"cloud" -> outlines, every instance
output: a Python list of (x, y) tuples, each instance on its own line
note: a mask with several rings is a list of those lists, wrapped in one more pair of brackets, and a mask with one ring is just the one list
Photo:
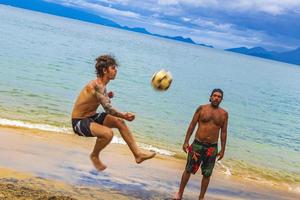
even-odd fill
[[(125, 11), (114, 8), (109, 4), (106, 6), (104, 6), (96, 2), (97, 3), (90, 2), (83, 0), (44, 0), (46, 1), (55, 3), (59, 3), (66, 6), (79, 8), (82, 9), (87, 9), (95, 12), (99, 14), (112, 16), (115, 15), (123, 17), (132, 18), (139, 18), (141, 17), (140, 14), (133, 12), (129, 11)], [(102, 1), (100, 2), (110, 3), (110, 1)]]
[[(209, 9), (235, 13), (238, 12), (244, 12), (253, 13), (262, 12), (268, 14), (274, 15), (278, 15), (285, 14), (289, 12), (299, 12), (300, 8), (300, 0), (147, 0), (153, 5), (158, 5), (162, 8), (161, 11), (167, 11), (172, 8), (182, 9), (182, 13), (184, 9), (197, 8), (205, 8)], [(127, 4), (131, 4), (132, 5), (137, 4), (141, 0), (126, 0)], [(151, 7), (148, 8), (151, 9)]]
[(296, 8), (300, 8), (300, 1), (296, 0), (283, 0), (285, 1), (279, 0), (254, 0), (250, 1), (244, 0), (234, 0), (229, 2), (224, 6), (224, 10), (236, 12), (248, 12), (253, 13), (262, 12), (267, 14), (276, 15), (280, 15), (295, 10)]
[(290, 12), (294, 12), (299, 13), (300, 9), (300, 0), (149, 0), (145, 1), (135, 0), (44, 0), (53, 2), (79, 6), (84, 6), (88, 4), (98, 5), (103, 4), (121, 5), (125, 5), (129, 7), (133, 7), (138, 8), (145, 10), (153, 10), (153, 7), (160, 8), (155, 10), (164, 13), (170, 10), (177, 10), (177, 13), (182, 13), (189, 9), (194, 8), (205, 8), (209, 9), (235, 13), (238, 12), (246, 12), (250, 13), (263, 12), (267, 14), (276, 15), (284, 14)]
[(185, 22), (190, 22), (192, 20), (190, 18), (186, 17), (182, 17), (181, 19)]
[(182, 25), (177, 25), (168, 23), (164, 23), (159, 21), (155, 22), (154, 21), (153, 25), (159, 27), (163, 28), (172, 29), (178, 31), (182, 30), (186, 30), (185, 27), (181, 26)]
[[(300, 25), (297, 25), (300, 18), (300, 0), (205, 0), (147, 0), (143, 1), (137, 0), (45, 0), (90, 11), (114, 20), (118, 23), (132, 27), (144, 27), (149, 31), (154, 33), (174, 36), (179, 35), (186, 37), (190, 37), (197, 42), (210, 44), (220, 48), (228, 48), (234, 46), (256, 46), (260, 45), (273, 46), (277, 46), (281, 45), (285, 48), (290, 45), (294, 46), (296, 41), (300, 41), (300, 37), (298, 34), (300, 30)], [(288, 24), (294, 24), (290, 27)]]
[(209, 19), (206, 20), (199, 17), (200, 18), (193, 19), (189, 21), (189, 22), (198, 26), (206, 29), (210, 29), (218, 31), (230, 31), (234, 26), (233, 24), (227, 23), (218, 23), (213, 21)]
[(160, 5), (168, 5), (166, 6), (174, 5), (178, 5), (195, 6), (199, 7), (206, 6), (216, 6), (218, 4), (218, 0), (159, 0), (156, 2)]
[(208, 30), (192, 29), (191, 33), (196, 41), (201, 43), (212, 44), (217, 48), (223, 48), (221, 49), (232, 47), (237, 47), (242, 45), (243, 46), (249, 47), (258, 46), (255, 44), (262, 44), (263, 40), (261, 39), (265, 37), (264, 33), (250, 30), (240, 31), (234, 29), (230, 31), (226, 32), (221, 32), (212, 30)]
[(179, 35), (192, 38), (195, 42), (204, 44), (208, 44), (212, 45), (217, 48), (221, 48), (221, 49), (234, 47), (241, 46), (245, 46), (250, 47), (257, 46), (257, 44), (265, 44), (269, 46), (272, 44), (272, 38), (262, 31), (258, 31), (249, 29), (244, 29), (242, 30), (232, 24), (219, 24), (210, 20), (203, 19), (199, 19), (201, 18), (189, 22), (198, 25), (194, 27), (183, 26), (179, 24), (175, 24), (168, 22), (162, 22), (158, 20), (154, 21), (151, 23), (145, 21), (144, 25), (152, 27), (158, 27), (162, 29), (169, 30), (167, 35), (173, 36), (177, 36)]

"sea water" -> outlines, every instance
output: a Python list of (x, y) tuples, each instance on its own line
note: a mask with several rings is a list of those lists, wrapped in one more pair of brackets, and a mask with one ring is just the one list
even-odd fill
[[(64, 134), (72, 134), (70, 119), (73, 104), (82, 87), (89, 81), (95, 78), (94, 59), (101, 54), (113, 54), (120, 63), (117, 78), (110, 82), (107, 89), (115, 93), (112, 103), (118, 110), (135, 112), (136, 120), (128, 124), (141, 146), (169, 156), (182, 156), (181, 147), (189, 124), (195, 111), (199, 105), (208, 103), (210, 93), (213, 88), (220, 88), (224, 90), (224, 98), (221, 106), (229, 112), (228, 137), (225, 159), (220, 163), (226, 173), (253, 179), (286, 183), (294, 190), (299, 190), (300, 176), (300, 66), (287, 64), (179, 42), (84, 22), (1, 5), (0, 7), (0, 126), (15, 126), (57, 132)], [(153, 73), (163, 68), (171, 71), (174, 80), (169, 90), (165, 92), (156, 92), (151, 86), (150, 81)], [(124, 143), (120, 138), (116, 137), (113, 142)]]

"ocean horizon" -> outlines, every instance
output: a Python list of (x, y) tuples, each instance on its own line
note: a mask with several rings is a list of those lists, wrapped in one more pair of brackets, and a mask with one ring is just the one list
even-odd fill
[[(127, 123), (133, 132), (140, 146), (164, 155), (185, 158), (181, 148), (187, 129), (195, 111), (199, 105), (207, 104), (211, 90), (215, 88), (222, 88), (224, 92), (224, 99), (220, 106), (229, 112), (228, 137), (225, 157), (220, 164), (226, 173), (245, 178), (261, 180), (271, 184), (288, 184), (291, 190), (300, 192), (300, 131), (299, 124), (300, 102), (300, 70), (299, 66), (214, 49), (117, 29), (66, 18), (0, 5), (0, 43), (2, 47), (0, 51), (0, 126), (19, 127), (66, 134), (73, 134), (70, 121), (70, 116), (75, 99), (85, 84), (95, 78), (94, 59), (101, 54), (113, 54), (120, 63), (116, 80), (111, 81), (107, 89), (115, 93), (112, 103), (118, 110), (134, 112), (137, 120)], [(153, 73), (161, 69), (167, 69), (173, 74), (173, 83), (167, 92), (158, 92), (151, 87), (150, 81)], [(118, 136), (113, 139), (114, 143), (126, 144)]]

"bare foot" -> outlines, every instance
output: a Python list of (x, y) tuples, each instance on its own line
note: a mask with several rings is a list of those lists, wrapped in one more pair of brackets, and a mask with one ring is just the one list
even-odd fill
[(137, 161), (135, 162), (139, 164), (148, 159), (154, 158), (153, 157), (157, 154), (154, 152), (150, 152), (152, 153), (142, 153), (134, 159)]
[(105, 170), (107, 166), (103, 164), (100, 160), (98, 156), (95, 156), (91, 154), (90, 157), (91, 160), (94, 166), (97, 170), (101, 171)]
[(181, 200), (182, 199), (182, 195), (181, 195), (177, 192), (172, 199), (173, 200)]

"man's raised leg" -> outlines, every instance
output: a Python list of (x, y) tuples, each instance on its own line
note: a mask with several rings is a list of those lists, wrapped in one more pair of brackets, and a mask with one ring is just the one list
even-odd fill
[(131, 132), (127, 126), (124, 120), (110, 115), (107, 115), (103, 123), (104, 125), (109, 127), (112, 128), (118, 128), (119, 131), (122, 137), (125, 141), (129, 147), (135, 158), (136, 162), (136, 163), (140, 163), (148, 159), (154, 158), (153, 157), (157, 154), (153, 152), (149, 152), (145, 153), (140, 150), (137, 145), (133, 136)]

